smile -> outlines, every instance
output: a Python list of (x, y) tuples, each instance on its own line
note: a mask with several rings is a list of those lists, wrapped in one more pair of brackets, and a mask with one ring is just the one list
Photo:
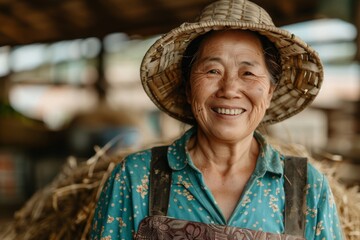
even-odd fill
[(213, 110), (217, 113), (225, 115), (239, 115), (243, 113), (244, 111), (245, 113), (245, 109), (236, 109), (220, 108), (213, 108)]

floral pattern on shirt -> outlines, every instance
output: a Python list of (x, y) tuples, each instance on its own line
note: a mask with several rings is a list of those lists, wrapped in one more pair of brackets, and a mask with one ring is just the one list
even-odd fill
[[(284, 162), (284, 156), (267, 144), (264, 138), (256, 131), (254, 135), (260, 145), (261, 150), (257, 162), (256, 167), (246, 186), (244, 193), (230, 218), (226, 221), (213, 196), (205, 184), (202, 174), (194, 165), (186, 149), (187, 140), (196, 132), (196, 128), (192, 128), (179, 139), (168, 147), (168, 159), (169, 165), (173, 171), (168, 212), (168, 216), (181, 219), (206, 223), (220, 224), (275, 233), (284, 233), (284, 207), (285, 201), (283, 168)], [(150, 149), (128, 155), (122, 163), (117, 165), (103, 187), (101, 195), (96, 207), (92, 226), (91, 239), (97, 240), (114, 239), (132, 239), (133, 234), (137, 231), (140, 221), (148, 216), (149, 168), (150, 168), (151, 150)], [(308, 168), (308, 182), (306, 194), (306, 224), (305, 235), (306, 239), (343, 239), (335, 204), (327, 179), (309, 163)]]
[(137, 190), (138, 194), (139, 192), (141, 197), (143, 200), (148, 193), (149, 181), (149, 177), (148, 175), (144, 175), (142, 179), (141, 180), (141, 185), (137, 185), (136, 192)]

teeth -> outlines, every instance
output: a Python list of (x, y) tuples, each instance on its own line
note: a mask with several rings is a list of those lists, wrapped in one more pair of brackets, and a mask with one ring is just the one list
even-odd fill
[(244, 112), (246, 110), (242, 109), (232, 109), (220, 108), (216, 108), (213, 110), (220, 114), (231, 115), (238, 115)]

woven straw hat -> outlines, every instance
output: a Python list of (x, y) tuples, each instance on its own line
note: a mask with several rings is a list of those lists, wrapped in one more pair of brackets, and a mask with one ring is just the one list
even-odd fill
[(276, 123), (297, 114), (312, 102), (318, 93), (323, 79), (323, 68), (317, 53), (302, 40), (285, 30), (275, 27), (271, 18), (265, 10), (250, 1), (242, 0), (219, 0), (205, 7), (197, 22), (191, 23), (185, 23), (164, 35), (151, 46), (144, 57), (141, 66), (141, 80), (145, 91), (158, 108), (173, 117), (183, 122), (191, 124), (195, 122), (190, 106), (186, 100), (185, 87), (181, 75), (181, 62), (183, 54), (189, 43), (196, 37), (212, 30), (237, 29), (255, 31), (265, 36), (274, 43), (280, 53), (282, 72), (270, 105), (263, 119), (261, 125)]

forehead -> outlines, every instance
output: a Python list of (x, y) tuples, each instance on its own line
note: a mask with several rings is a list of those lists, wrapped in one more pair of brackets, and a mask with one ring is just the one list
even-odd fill
[(259, 37), (255, 33), (250, 31), (232, 30), (227, 30), (225, 31), (217, 31), (212, 33), (204, 39), (199, 47), (198, 53), (195, 59), (196, 65), (201, 64), (212, 63), (216, 62), (236, 64), (236, 65), (241, 64), (246, 62), (251, 64), (248, 66), (258, 66), (263, 67), (267, 69), (264, 57), (264, 53), (262, 45)]
[(203, 40), (201, 44), (199, 49), (200, 51), (204, 49), (205, 48), (214, 47), (223, 47), (230, 44), (234, 46), (236, 45), (240, 46), (241, 45), (245, 45), (250, 48), (252, 48), (256, 50), (262, 51), (262, 46), (259, 37), (254, 32), (241, 30), (223, 30), (221, 31), (215, 31), (213, 32)]

